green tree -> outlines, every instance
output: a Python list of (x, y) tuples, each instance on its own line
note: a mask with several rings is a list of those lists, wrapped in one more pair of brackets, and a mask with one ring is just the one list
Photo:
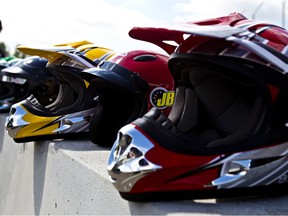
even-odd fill
[(1, 53), (4, 53), (2, 54), (4, 57), (9, 56), (14, 56), (18, 58), (25, 58), (29, 56), (29, 55), (23, 53), (18, 50), (17, 49), (18, 44), (15, 48), (14, 53), (13, 50), (11, 54), (9, 51), (8, 51), (6, 46), (4, 42), (0, 42), (0, 56), (1, 58)]
[(4, 42), (0, 42), (0, 49), (4, 56), (8, 56), (9, 55), (9, 51), (8, 53), (6, 46)]
[(17, 45), (15, 48), (15, 52), (14, 50), (13, 56), (17, 57), (18, 58), (25, 58), (29, 56), (30, 55), (24, 54), (26, 53), (21, 52), (18, 50), (17, 49)]

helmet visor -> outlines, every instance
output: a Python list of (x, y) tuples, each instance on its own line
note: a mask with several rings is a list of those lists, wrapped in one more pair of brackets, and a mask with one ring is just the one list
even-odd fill
[(148, 86), (147, 82), (140, 77), (139, 74), (133, 72), (125, 68), (118, 64), (107, 61), (102, 61), (98, 66), (97, 68), (92, 68), (85, 70), (81, 72), (81, 76), (88, 81), (88, 82), (97, 84), (97, 82), (100, 82), (104, 80), (108, 82), (112, 87), (119, 88), (123, 90), (125, 90), (136, 93), (143, 93), (147, 90)]

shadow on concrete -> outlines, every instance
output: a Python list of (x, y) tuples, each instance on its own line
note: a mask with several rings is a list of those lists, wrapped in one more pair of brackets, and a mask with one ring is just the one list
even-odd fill
[(33, 183), (34, 203), (34, 211), (35, 215), (39, 215), (40, 214), (42, 202), (43, 194), (45, 179), (45, 175), (46, 167), (48, 152), (49, 144), (48, 146), (45, 142), (39, 141), (38, 141), (34, 143), (34, 163), (33, 168), (34, 166), (33, 179)]
[(64, 150), (79, 151), (101, 151), (105, 150), (110, 151), (111, 148), (103, 147), (101, 147), (95, 144), (88, 140), (54, 140), (48, 142), (53, 143), (55, 150), (60, 149)]
[(155, 202), (148, 202), (144, 203), (138, 202), (133, 202), (129, 201), (129, 206), (131, 215), (147, 215), (147, 212), (153, 214), (165, 215), (172, 214), (187, 214), (189, 213), (205, 215), (213, 214), (222, 215), (272, 215), (287, 214), (288, 209), (287, 205), (288, 195), (282, 195), (274, 197), (270, 196), (266, 197), (233, 199), (217, 199), (193, 200), (177, 201)]

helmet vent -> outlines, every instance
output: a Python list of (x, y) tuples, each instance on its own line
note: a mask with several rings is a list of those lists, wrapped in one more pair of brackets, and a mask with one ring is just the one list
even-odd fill
[(142, 61), (140, 62), (146, 61), (150, 61), (155, 60), (158, 58), (154, 55), (141, 55), (136, 57), (135, 56), (134, 61)]

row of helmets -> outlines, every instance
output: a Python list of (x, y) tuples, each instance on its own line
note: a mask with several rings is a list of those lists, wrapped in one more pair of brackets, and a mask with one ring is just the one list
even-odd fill
[[(288, 115), (288, 57), (288, 34), (286, 30), (275, 25), (249, 20), (239, 13), (234, 13), (227, 16), (200, 21), (151, 27), (134, 27), (128, 32), (132, 38), (156, 44), (166, 51), (168, 55), (152, 51), (135, 50), (121, 54), (86, 41), (57, 45), (48, 49), (43, 49), (20, 46), (19, 50), (25, 53), (39, 56), (29, 58), (1, 71), (2, 81), (23, 85), (33, 86), (30, 96), (12, 105), (5, 126), (10, 136), (17, 142), (22, 142), (56, 138), (77, 138), (88, 135), (95, 144), (112, 147), (110, 153), (107, 166), (110, 180), (125, 200), (144, 201), (214, 196), (227, 194), (241, 195), (245, 192), (274, 191), (288, 186), (288, 133), (287, 129)], [(47, 74), (37, 77), (37, 72), (31, 74), (32, 68)], [(45, 61), (44, 67), (39, 63)]]
[[(174, 82), (167, 65), (168, 56), (163, 54), (152, 51), (135, 50), (119, 54), (108, 48), (100, 47), (88, 41), (81, 41), (56, 45), (51, 48), (38, 48), (23, 46), (16, 47), (21, 51), (32, 56), (24, 59), (16, 64), (1, 71), (2, 83), (12, 85), (14, 93), (10, 87), (10, 94), (14, 95), (13, 100), (9, 100), (11, 107), (6, 126), (9, 135), (18, 143), (23, 142), (64, 138), (68, 139), (83, 138), (90, 138), (95, 144), (111, 147), (116, 138), (117, 132), (120, 127), (142, 115), (154, 106), (167, 112), (173, 104), (174, 94)], [(163, 94), (170, 94), (169, 98), (163, 103), (159, 103)]]

